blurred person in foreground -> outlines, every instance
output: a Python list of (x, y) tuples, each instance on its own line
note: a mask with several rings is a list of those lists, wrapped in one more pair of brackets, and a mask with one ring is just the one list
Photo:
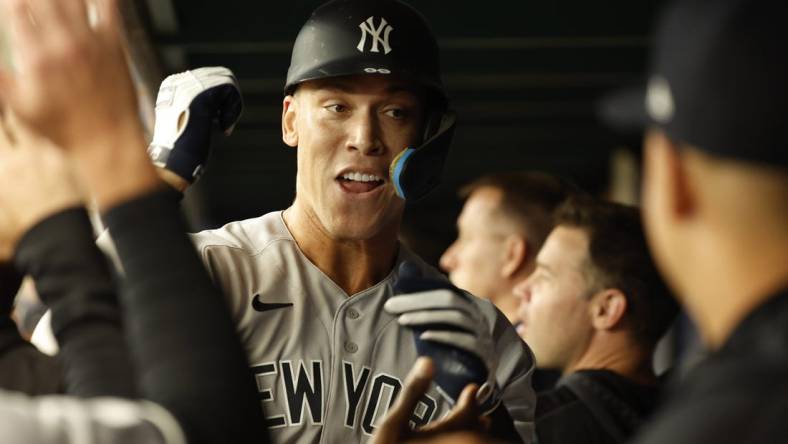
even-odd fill
[[(122, 43), (117, 6), (113, 0), (95, 1), (96, 22), (90, 25), (85, 0), (1, 0), (0, 5), (2, 28), (9, 29), (16, 62), (15, 71), (0, 70), (0, 261), (33, 278), (42, 300), (51, 308), (54, 332), (60, 344), (68, 392), (76, 396), (27, 397), (19, 393), (0, 391), (0, 425), (5, 443), (100, 443), (267, 442), (259, 417), (263, 415), (244, 356), (226, 309), (186, 235), (174, 195), (161, 184), (144, 151), (144, 139)], [(90, 189), (116, 242), (127, 280), (119, 305), (109, 265), (95, 245), (81, 187)], [(23, 135), (28, 132), (50, 140), (54, 145), (34, 143)]]
[(610, 97), (603, 107), (605, 117), (612, 122), (645, 126), (643, 200), (646, 231), (658, 265), (698, 328), (711, 354), (688, 374), (639, 438), (637, 443), (771, 443), (784, 441), (788, 428), (785, 417), (788, 412), (788, 127), (785, 122), (788, 117), (788, 3), (768, 0), (677, 1), (666, 10), (658, 28), (647, 88)]

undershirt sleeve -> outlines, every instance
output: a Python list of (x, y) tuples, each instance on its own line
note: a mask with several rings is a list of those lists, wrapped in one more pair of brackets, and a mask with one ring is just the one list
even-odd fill
[(19, 270), (32, 276), (41, 299), (52, 311), (52, 328), (61, 348), (59, 356), (63, 364), (66, 389), (69, 394), (85, 397), (108, 396), (131, 398), (137, 397), (134, 381), (134, 374), (123, 333), (115, 286), (106, 260), (94, 244), (90, 221), (85, 208), (72, 208), (60, 212), (44, 220), (28, 230), (18, 244), (15, 257), (15, 265)]
[(267, 442), (264, 418), (255, 383), (223, 297), (213, 284), (186, 233), (186, 225), (179, 211), (177, 194), (165, 189), (127, 201), (106, 212), (104, 220), (114, 241), (125, 274), (121, 302), (133, 359), (138, 367), (140, 388), (143, 396), (167, 408), (179, 420), (191, 442)]

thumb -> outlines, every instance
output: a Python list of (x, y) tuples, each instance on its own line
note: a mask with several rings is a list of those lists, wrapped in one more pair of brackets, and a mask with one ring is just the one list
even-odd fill
[(408, 433), (410, 418), (421, 397), (429, 388), (434, 372), (433, 364), (429, 358), (421, 357), (416, 362), (408, 375), (404, 384), (393, 406), (388, 412), (384, 421), (376, 430), (372, 443), (379, 444), (399, 442), (402, 435)]

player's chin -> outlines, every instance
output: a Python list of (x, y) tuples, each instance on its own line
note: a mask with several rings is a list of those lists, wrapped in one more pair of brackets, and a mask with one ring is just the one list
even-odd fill
[(363, 211), (352, 211), (339, 217), (332, 218), (332, 222), (330, 230), (336, 239), (346, 241), (361, 241), (371, 239), (379, 236), (382, 231), (385, 224), (379, 217), (375, 217), (375, 214), (367, 214)]
[(383, 230), (381, 221), (373, 219), (364, 219), (357, 214), (355, 217), (337, 220), (333, 228), (334, 236), (338, 239), (349, 241), (361, 241), (371, 239), (377, 237)]

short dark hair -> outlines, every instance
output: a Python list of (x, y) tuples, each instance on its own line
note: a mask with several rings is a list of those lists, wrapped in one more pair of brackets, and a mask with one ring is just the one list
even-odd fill
[(589, 237), (589, 266), (590, 284), (596, 289), (615, 288), (621, 291), (627, 299), (627, 308), (624, 318), (637, 341), (647, 347), (654, 347), (673, 322), (678, 312), (678, 304), (656, 268), (648, 247), (641, 221), (640, 210), (636, 207), (586, 198), (569, 199), (557, 212), (555, 224), (580, 228), (586, 231)]
[(566, 181), (540, 172), (527, 171), (525, 172), (509, 172), (486, 175), (475, 180), (461, 188), (459, 194), (461, 198), (466, 199), (473, 193), (482, 188), (492, 188), (501, 191), (501, 200), (498, 209), (505, 216), (513, 219), (522, 227), (527, 239), (527, 251), (529, 257), (535, 257), (554, 225), (553, 215), (558, 207), (571, 195), (578, 191), (573, 185)]

